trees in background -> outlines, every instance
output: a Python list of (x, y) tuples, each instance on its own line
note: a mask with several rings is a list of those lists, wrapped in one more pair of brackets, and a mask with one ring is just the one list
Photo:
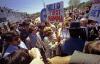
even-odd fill
[(69, 6), (73, 7), (77, 7), (80, 3), (80, 0), (70, 0), (69, 2)]
[(80, 0), (70, 0), (69, 3), (69, 7), (65, 8), (65, 10), (69, 9), (78, 8), (85, 8), (87, 6), (91, 6), (92, 5), (91, 1), (84, 2), (80, 3)]
[(88, 2), (83, 2), (78, 5), (78, 8), (83, 8), (87, 6), (91, 6), (92, 5), (91, 1), (86, 1)]

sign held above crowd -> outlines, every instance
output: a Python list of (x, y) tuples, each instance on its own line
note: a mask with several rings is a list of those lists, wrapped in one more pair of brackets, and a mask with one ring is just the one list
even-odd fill
[(92, 0), (90, 1), (94, 4), (100, 3), (100, 0)]
[(62, 1), (60, 2), (59, 2), (47, 5), (46, 7), (47, 15), (47, 21), (52, 22), (63, 22), (64, 18), (64, 7), (63, 9), (64, 6)]
[[(99, 23), (100, 23), (100, 0), (90, 0), (95, 4), (93, 4), (89, 13), (89, 19), (96, 21)], [(97, 2), (98, 2), (98, 3), (97, 4)]]

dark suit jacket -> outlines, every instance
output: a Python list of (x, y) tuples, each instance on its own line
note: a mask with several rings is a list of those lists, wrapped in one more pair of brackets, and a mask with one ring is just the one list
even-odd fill
[(67, 55), (72, 55), (75, 50), (82, 51), (83, 51), (84, 46), (85, 42), (86, 41), (79, 39), (81, 38), (74, 38), (72, 37), (67, 40), (65, 42), (62, 46), (61, 49), (62, 47), (62, 54)]

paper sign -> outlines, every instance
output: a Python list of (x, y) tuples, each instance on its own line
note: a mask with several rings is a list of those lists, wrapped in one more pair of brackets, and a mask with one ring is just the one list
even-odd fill
[(50, 22), (63, 22), (64, 18), (64, 13), (63, 2), (61, 2), (63, 1), (59, 2), (47, 5), (46, 7), (47, 13), (47, 20)]
[(100, 23), (100, 4), (93, 4), (89, 13), (89, 19), (96, 21)]
[(90, 1), (94, 4), (100, 3), (100, 0), (92, 0)]

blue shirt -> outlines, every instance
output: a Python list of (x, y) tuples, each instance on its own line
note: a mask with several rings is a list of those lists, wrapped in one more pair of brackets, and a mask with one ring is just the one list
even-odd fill
[(31, 41), (31, 46), (34, 47), (36, 46), (37, 39), (37, 35), (35, 34), (31, 34), (29, 37)]
[(4, 57), (5, 57), (19, 49), (18, 46), (11, 45), (10, 44), (6, 50), (5, 49)]

